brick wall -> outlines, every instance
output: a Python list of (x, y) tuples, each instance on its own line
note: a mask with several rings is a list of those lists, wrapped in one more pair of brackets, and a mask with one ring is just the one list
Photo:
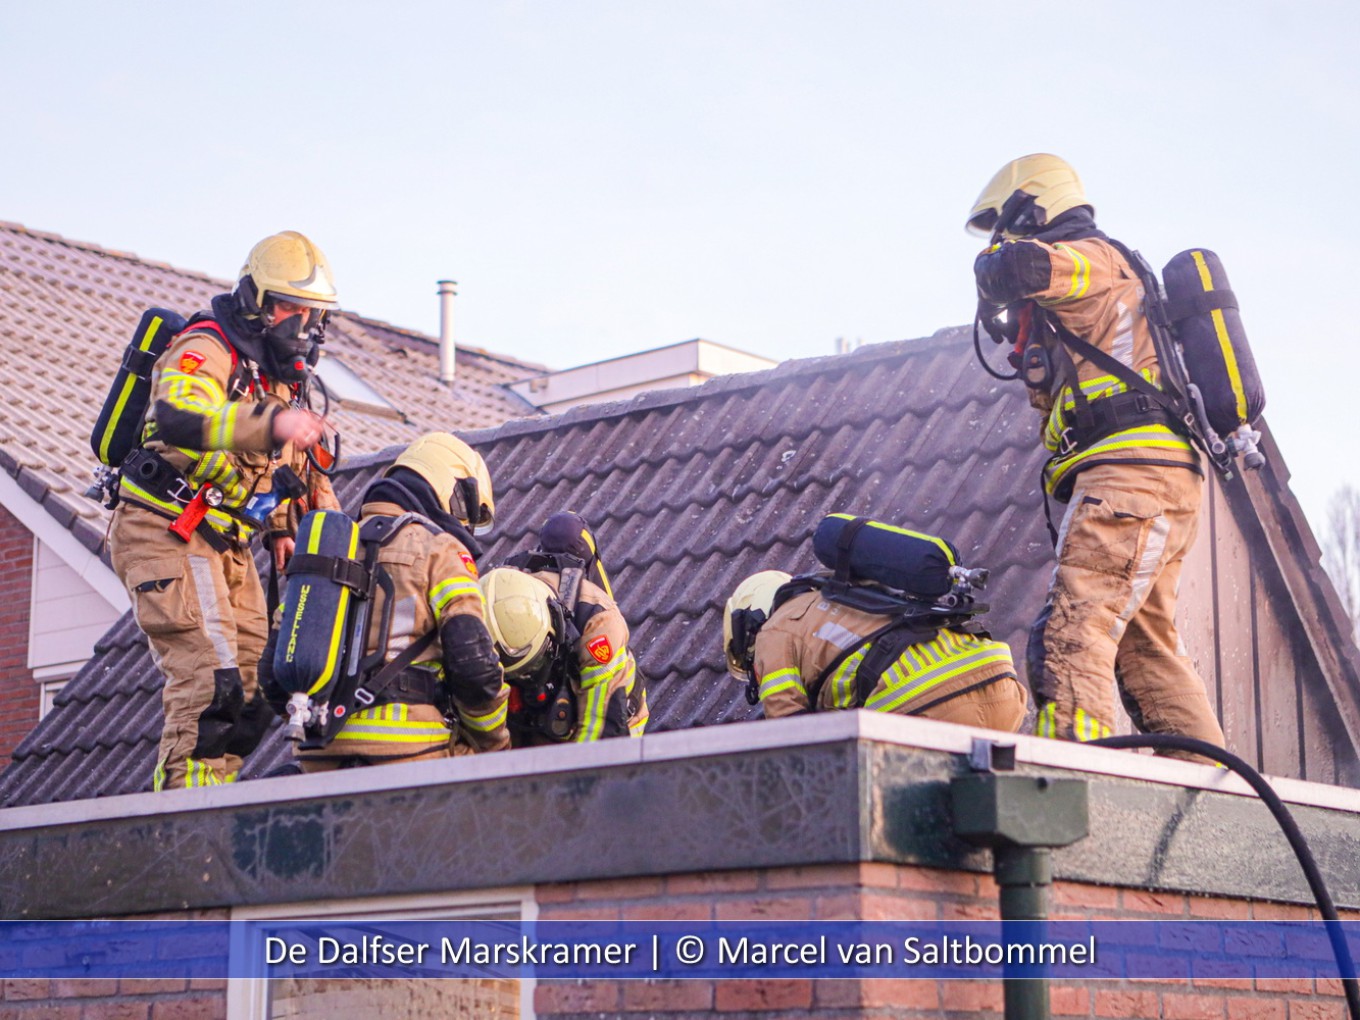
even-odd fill
[[(545, 919), (992, 919), (998, 916), (998, 889), (989, 875), (869, 863), (805, 868), (742, 871), (539, 886), (540, 916)], [(716, 1014), (736, 1020), (814, 1016), (822, 1020), (940, 1020), (957, 1016), (1002, 1018), (1002, 986), (998, 981), (832, 980), (597, 982), (546, 981), (536, 986), (535, 1009), (540, 1020), (594, 1020), (605, 1017), (663, 1016), (671, 1020), (698, 1020)], [(1188, 1020), (1346, 1020), (1340, 982), (1208, 979), (1194, 982), (1110, 981), (1050, 985), (1053, 1017)], [(1055, 919), (1204, 918), (1310, 919), (1316, 912), (1300, 907), (1060, 882), (1051, 892), (1051, 914)]]
[[(222, 979), (169, 979), (87, 980), (69, 979), (47, 980), (2, 978), (0, 982), (0, 1020), (225, 1020), (227, 980)], [(222, 919), (228, 914), (222, 911), (193, 911), (161, 916), (167, 919)]]
[(32, 535), (5, 507), (0, 507), (0, 591), (5, 595), (0, 601), (0, 770), (8, 765), (12, 751), (38, 721), (40, 702), (39, 690), (27, 665), (34, 540)]

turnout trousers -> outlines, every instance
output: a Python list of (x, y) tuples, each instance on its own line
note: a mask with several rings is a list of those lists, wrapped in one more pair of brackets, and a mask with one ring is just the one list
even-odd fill
[(1045, 605), (1030, 634), (1027, 657), (1030, 683), (1038, 706), (1035, 735), (1087, 741), (1110, 735), (1115, 719), (1114, 691), (1116, 687), (1135, 726), (1142, 732), (1175, 734), (1198, 738), (1221, 747), (1225, 741), (1202, 682), (1188, 658), (1174, 623), (1176, 597), (1183, 561), (1196, 536), (1204, 479), (1188, 468), (1116, 462), (1094, 466), (1080, 473), (1058, 536), (1057, 562)]
[(164, 723), (153, 783), (155, 790), (212, 785), (233, 781), (244, 759), (260, 742), (272, 715), (257, 687), (257, 666), (267, 640), (267, 612), (261, 583), (248, 546), (236, 543), (219, 553), (197, 531), (187, 544), (167, 531), (168, 520), (126, 501), (117, 509), (111, 531), (111, 563), (128, 590), (136, 622), (146, 635), (153, 659), (164, 678), (162, 697)]

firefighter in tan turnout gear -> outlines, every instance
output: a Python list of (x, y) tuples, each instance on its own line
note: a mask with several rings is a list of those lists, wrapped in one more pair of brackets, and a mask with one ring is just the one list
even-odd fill
[[(155, 790), (230, 782), (262, 736), (271, 716), (257, 686), (257, 664), (267, 639), (267, 609), (249, 543), (256, 532), (269, 534), (278, 565), (291, 553), (293, 527), (303, 510), (338, 506), (326, 478), (313, 470), (305, 453), (322, 439), (324, 423), (311, 412), (292, 405), (305, 381), (329, 312), (337, 308), (337, 296), (325, 256), (302, 234), (287, 232), (268, 237), (252, 248), (234, 291), (212, 299), (212, 311), (195, 316), (156, 363), (142, 443), (122, 465), (118, 504), (111, 525), (111, 563), (130, 593), (133, 610), (163, 677), (164, 726), (153, 781)], [(271, 493), (287, 468), (293, 489), (267, 517), (252, 513), (252, 498)]]
[[(906, 591), (861, 577), (844, 560), (833, 572), (795, 577), (772, 569), (751, 575), (739, 584), (725, 606), (723, 642), (730, 675), (747, 684), (747, 701), (760, 704), (767, 719), (816, 711), (863, 708), (888, 713), (919, 716), (1013, 732), (1023, 723), (1028, 698), (1016, 675), (1008, 646), (968, 623), (971, 599), (946, 580), (926, 596), (907, 596)], [(819, 529), (819, 535), (839, 518), (878, 531), (874, 536), (902, 548), (904, 543), (936, 543), (952, 557), (953, 547), (938, 539), (877, 522), (833, 514)], [(894, 545), (888, 545), (868, 552), (873, 559), (889, 561)], [(821, 559), (830, 567), (840, 551), (828, 544), (831, 554)], [(985, 572), (968, 572), (967, 576), (985, 578)]]
[[(506, 722), (508, 692), (487, 625), (476, 560), (483, 553), (473, 533), (491, 527), (495, 510), (491, 479), (482, 456), (453, 434), (435, 432), (414, 441), (364, 493), (359, 521), (360, 529), (377, 518), (388, 518), (397, 530), (380, 547), (376, 561), (392, 583), (392, 607), (383, 660), (389, 663), (429, 634), (434, 634), (415, 660), (380, 688), (371, 703), (353, 705), (334, 739), (326, 746), (296, 751), (305, 772), (325, 771), (341, 767), (443, 758), (452, 754), (497, 751), (510, 746)], [(365, 654), (376, 653), (385, 595), (378, 592), (365, 639)], [(288, 697), (272, 683), (272, 651), (265, 656), (266, 690), (281, 715)]]
[(510, 558), (509, 565), (489, 571), (482, 580), (492, 633), (511, 688), (509, 724), (515, 747), (570, 741), (587, 742), (606, 738), (643, 735), (649, 714), (645, 684), (629, 646), (629, 629), (610, 592), (592, 532), (578, 514), (563, 511), (550, 517), (541, 531), (538, 549)]
[[(863, 708), (1015, 732), (1023, 721), (1028, 697), (1016, 678), (1008, 646), (1003, 643), (942, 628), (934, 637), (908, 646), (875, 677), (866, 699), (857, 694), (857, 673), (871, 646), (867, 640), (884, 626), (887, 617), (826, 600), (816, 589), (799, 594), (772, 610), (775, 593), (792, 580), (789, 574), (769, 569), (744, 579), (726, 605), (724, 635), (729, 671), (736, 680), (754, 681), (766, 719), (825, 710)], [(742, 611), (766, 616), (747, 652), (747, 665), (740, 660), (741, 649), (732, 648), (733, 613)]]
[(1043, 418), (1042, 441), (1052, 455), (1043, 471), (1045, 494), (1068, 506), (1056, 533), (1056, 565), (1045, 605), (1031, 631), (1027, 659), (1029, 681), (1039, 709), (1034, 731), (1041, 736), (1088, 741), (1110, 735), (1115, 721), (1115, 684), (1138, 730), (1189, 736), (1223, 746), (1223, 736), (1201, 681), (1186, 654), (1173, 621), (1181, 565), (1195, 538), (1203, 488), (1202, 468), (1182, 426), (1160, 406), (1119, 378), (1119, 371), (1158, 386), (1161, 369), (1145, 313), (1143, 286), (1121, 247), (1096, 228), (1092, 207), (1073, 168), (1054, 155), (1036, 154), (1010, 162), (988, 183), (969, 215), (968, 228), (992, 238), (974, 265), (982, 319), (996, 338), (1015, 343), (1013, 357)]

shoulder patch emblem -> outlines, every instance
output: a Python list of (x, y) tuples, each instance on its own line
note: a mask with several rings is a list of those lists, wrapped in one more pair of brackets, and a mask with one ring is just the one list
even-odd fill
[(595, 660), (602, 664), (607, 664), (613, 657), (613, 651), (607, 636), (601, 635), (588, 642), (587, 649)]
[(195, 351), (187, 351), (181, 357), (179, 363), (179, 371), (185, 374), (194, 374), (197, 370), (205, 361), (205, 356)]
[(458, 555), (468, 572), (475, 578), (479, 576), (479, 572), (475, 561), (471, 555), (464, 551), (459, 551)]

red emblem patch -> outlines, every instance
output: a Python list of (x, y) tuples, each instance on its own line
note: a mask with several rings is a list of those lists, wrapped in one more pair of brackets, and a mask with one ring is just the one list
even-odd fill
[(602, 664), (606, 664), (613, 658), (613, 651), (607, 637), (602, 635), (588, 642), (587, 649), (595, 660)]
[(179, 370), (185, 374), (194, 374), (197, 370), (205, 361), (205, 356), (195, 351), (189, 351), (182, 354), (179, 364)]
[(479, 576), (479, 572), (475, 560), (468, 553), (460, 551), (459, 556), (467, 570), (474, 578)]

